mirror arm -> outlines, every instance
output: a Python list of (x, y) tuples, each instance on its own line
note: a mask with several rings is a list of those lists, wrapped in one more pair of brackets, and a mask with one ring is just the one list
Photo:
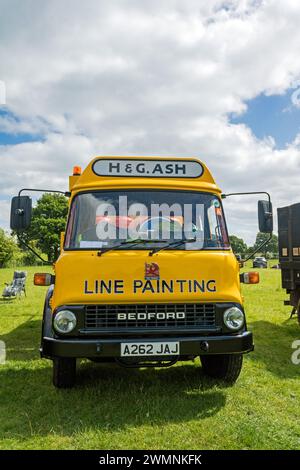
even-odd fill
[(270, 204), (271, 202), (271, 197), (269, 193), (264, 191), (260, 191), (262, 192), (239, 192), (235, 193), (221, 194), (221, 198), (224, 199), (231, 196), (248, 195), (257, 195), (262, 194), (267, 195)]
[(31, 188), (23, 188), (19, 191), (18, 196), (20, 196), (23, 191), (36, 192), (40, 192), (57, 193), (62, 194), (67, 197), (70, 197), (70, 192), (66, 192), (57, 190), (39, 189)]
[(269, 238), (265, 241), (247, 257), (245, 258), (247, 259), (242, 260), (242, 263), (244, 263), (250, 259), (268, 243), (271, 241), (273, 234), (274, 233), (270, 233), (269, 236)]
[[(270, 205), (271, 203), (271, 197), (269, 193), (264, 191), (260, 191), (262, 192), (241, 192), (235, 193), (221, 194), (221, 198), (224, 199), (231, 196), (250, 195), (257, 195), (262, 194), (267, 195), (269, 203)], [(271, 241), (273, 234), (274, 233), (270, 233), (269, 238), (264, 242), (254, 251), (247, 257), (241, 262), (243, 263), (249, 260), (250, 259), (268, 243)], [(270, 212), (269, 214), (270, 218), (272, 215)]]
[(19, 234), (17, 234), (17, 238), (20, 244), (22, 244), (36, 256), (45, 264), (47, 265), (51, 265), (52, 267), (52, 263), (44, 259), (29, 245), (23, 240), (21, 238)]

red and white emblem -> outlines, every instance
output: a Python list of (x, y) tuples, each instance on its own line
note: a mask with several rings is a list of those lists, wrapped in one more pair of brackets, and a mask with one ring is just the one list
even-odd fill
[(147, 280), (156, 279), (160, 279), (159, 266), (157, 263), (145, 263), (145, 279)]

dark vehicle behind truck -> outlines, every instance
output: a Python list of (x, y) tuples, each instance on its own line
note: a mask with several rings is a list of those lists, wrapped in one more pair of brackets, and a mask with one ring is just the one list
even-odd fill
[(278, 209), (278, 222), (279, 244), (279, 258), (282, 276), (282, 287), (286, 290), (290, 297), (290, 299), (285, 301), (285, 305), (289, 305), (293, 306), (292, 315), (297, 313), (299, 322), (300, 324), (300, 203)]
[(253, 268), (267, 268), (268, 266), (266, 258), (262, 257), (256, 257), (253, 261)]

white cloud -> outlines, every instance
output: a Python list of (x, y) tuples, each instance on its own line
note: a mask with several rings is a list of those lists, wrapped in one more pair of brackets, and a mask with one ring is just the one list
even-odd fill
[[(1, 80), (6, 82), (7, 106), (19, 119), (0, 116), (0, 130), (13, 133), (24, 132), (42, 135), (45, 141), (0, 147), (0, 158), (2, 171), (0, 195), (8, 197), (21, 186), (50, 186), (66, 189), (68, 175), (74, 164), (85, 164), (94, 154), (118, 154), (197, 155), (206, 162), (224, 191), (251, 190), (270, 190), (277, 206), (297, 200), (297, 194), (292, 194), (290, 188), (297, 187), (300, 157), (299, 138), (285, 150), (276, 150), (272, 140), (258, 141), (246, 126), (228, 124), (227, 113), (243, 113), (246, 101), (262, 93), (284, 93), (300, 76), (299, 50), (300, 46), (300, 7), (296, 0), (239, 1), (183, 2), (178, 0), (161, 2), (157, 0), (104, 2), (92, 0), (85, 4), (76, 0), (53, 1), (44, 3), (33, 0), (2, 0), (0, 23)], [(246, 203), (227, 202), (231, 230), (251, 239), (251, 226), (256, 228), (254, 200), (248, 201), (250, 209), (245, 210)]]
[(0, 105), (5, 105), (6, 101), (6, 92), (5, 81), (4, 83), (1, 79), (0, 81)]
[(10, 201), (8, 200), (0, 200), (0, 227), (3, 228), (7, 229), (9, 224), (10, 210)]

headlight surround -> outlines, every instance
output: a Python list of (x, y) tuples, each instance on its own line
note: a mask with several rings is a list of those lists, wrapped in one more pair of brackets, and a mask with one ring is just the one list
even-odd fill
[(237, 307), (231, 307), (226, 310), (225, 311), (223, 316), (224, 322), (225, 325), (231, 330), (236, 331), (242, 328), (245, 322), (245, 317), (243, 311), (241, 310)]
[(74, 313), (68, 310), (60, 310), (55, 316), (53, 322), (53, 326), (57, 333), (61, 334), (65, 334), (69, 333), (75, 329), (77, 321)]

